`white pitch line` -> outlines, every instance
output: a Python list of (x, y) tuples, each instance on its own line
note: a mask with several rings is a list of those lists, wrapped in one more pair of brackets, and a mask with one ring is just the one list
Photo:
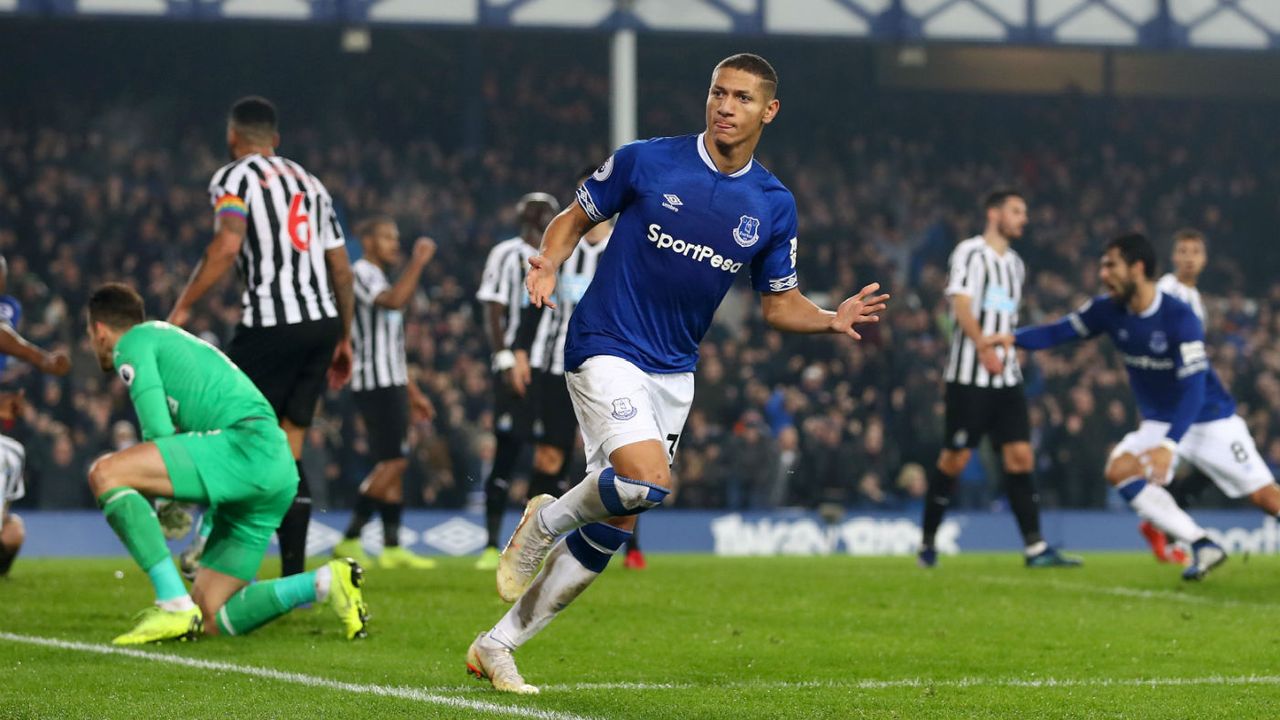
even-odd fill
[(0, 632), (0, 640), (46, 647), (105, 655), (111, 655), (213, 671), (233, 673), (310, 687), (409, 700), (456, 709), (507, 715), (538, 720), (589, 720), (582, 716), (552, 711), (504, 705), (490, 702), (451, 697), (429, 689), (344, 682), (305, 674), (225, 662), (192, 658), (166, 653)]
[[(624, 691), (697, 690), (716, 689), (737, 690), (833, 689), (872, 690), (907, 688), (973, 688), (982, 687), (1027, 688), (1031, 689), (1060, 688), (1221, 686), (1280, 685), (1280, 675), (1215, 676), (1199, 677), (1134, 678), (1124, 679), (1096, 678), (986, 678), (975, 677), (950, 679), (917, 678), (810, 681), (761, 681), (717, 682), (706, 684), (680, 683), (606, 682), (541, 685), (542, 692)], [(469, 692), (474, 690), (465, 686), (429, 688), (432, 692)]]
[[(1280, 685), (1280, 675), (1213, 675), (1200, 677), (1106, 678), (987, 678), (975, 677), (948, 679), (921, 678), (844, 680), (715, 682), (707, 684), (681, 683), (608, 682), (542, 685), (541, 689), (548, 693), (599, 691), (744, 690), (826, 689), (873, 690), (908, 688), (986, 688), (995, 687), (1037, 689), (1051, 688), (1160, 687)], [(448, 696), (440, 693), (466, 693), (479, 691), (473, 686), (449, 686), (414, 688), (342, 682), (304, 674), (141, 650), (0, 632), (0, 640), (61, 649), (120, 656), (214, 671), (228, 672), (312, 687), (417, 701), (452, 708), (546, 720), (587, 720), (579, 716), (558, 712), (509, 706)]]
[(1170, 591), (1140, 589), (1123, 586), (1100, 586), (1072, 583), (1056, 580), (1040, 580), (1022, 579), (998, 576), (983, 576), (978, 579), (984, 582), (1014, 586), (1037, 586), (1084, 593), (1147, 600), (1161, 600), (1208, 606), (1243, 607), (1272, 610), (1280, 610), (1280, 604), (1216, 598)]

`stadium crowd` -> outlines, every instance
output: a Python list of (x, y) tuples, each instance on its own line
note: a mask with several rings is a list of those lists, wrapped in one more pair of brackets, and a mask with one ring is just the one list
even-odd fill
[[(941, 376), (950, 331), (944, 287), (947, 255), (979, 224), (978, 200), (994, 186), (1012, 185), (1026, 192), (1032, 217), (1028, 235), (1016, 245), (1030, 271), (1023, 323), (1065, 313), (1097, 291), (1096, 257), (1103, 241), (1123, 229), (1140, 228), (1165, 244), (1176, 227), (1193, 225), (1208, 234), (1210, 263), (1201, 283), (1209, 302), (1208, 333), (1214, 361), (1273, 468), (1280, 467), (1280, 284), (1264, 270), (1280, 211), (1273, 189), (1280, 186), (1273, 107), (1206, 102), (1108, 100), (1070, 95), (1028, 98), (877, 92), (839, 99), (823, 119), (791, 112), (784, 70), (782, 115), (763, 137), (761, 160), (795, 192), (800, 213), (800, 279), (805, 291), (834, 298), (875, 279), (895, 295), (891, 309), (864, 342), (781, 335), (764, 327), (745, 281), (734, 288), (703, 347), (695, 403), (678, 455), (678, 506), (726, 508), (833, 505), (855, 510), (916, 507), (941, 439)], [(439, 416), (414, 428), (408, 503), (457, 508), (480, 490), (492, 454), (489, 357), (473, 297), (487, 248), (515, 233), (514, 199), (541, 189), (569, 201), (576, 171), (607, 156), (607, 72), (571, 58), (504, 64), (500, 54), (482, 73), (478, 97), (434, 121), (466, 124), (465, 138), (444, 138), (406, 119), (431, 115), (438, 97), (426, 92), (395, 95), (394, 117), (358, 111), (339, 122), (328, 105), (306, 107), (282, 101), (282, 152), (321, 176), (337, 201), (345, 228), (376, 212), (395, 216), (406, 239), (430, 234), (441, 246), (407, 315), (405, 344)], [(122, 386), (101, 374), (82, 336), (86, 291), (105, 279), (126, 279), (140, 288), (152, 316), (165, 317), (210, 236), (207, 179), (222, 164), (221, 117), (184, 114), (180, 100), (139, 104), (126, 97), (86, 97), (73, 113), (0, 115), (0, 251), (9, 261), (8, 291), (25, 305), (24, 335), (43, 346), (70, 350), (75, 368), (66, 379), (44, 377), (14, 362), (4, 380), (27, 391), (26, 418), (8, 431), (28, 444), (28, 505), (46, 508), (91, 507), (85, 468), (100, 453), (138, 439)], [(1100, 471), (1111, 445), (1136, 423), (1124, 374), (1102, 342), (1041, 354), (1026, 366), (1041, 492), (1048, 507), (1101, 507), (1108, 501)], [(329, 393), (304, 455), (320, 506), (343, 507), (369, 466), (364, 431), (344, 393)], [(641, 135), (681, 134), (700, 127), (699, 87), (654, 73), (641, 92), (690, 99), (686, 104), (642, 104)], [(189, 329), (220, 345), (238, 318), (237, 280), (230, 277), (222, 292), (201, 306)], [(996, 484), (976, 462), (962, 479), (961, 505), (984, 506), (998, 499)], [(369, 94), (391, 97), (397, 70), (368, 71)]]

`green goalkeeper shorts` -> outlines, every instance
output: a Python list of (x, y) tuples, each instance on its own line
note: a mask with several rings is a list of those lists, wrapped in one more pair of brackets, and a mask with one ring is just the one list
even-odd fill
[(269, 418), (242, 420), (227, 429), (180, 434), (155, 440), (166, 466), (177, 500), (204, 505), (216, 511), (216, 519), (201, 560), (202, 566), (247, 581), (253, 581), (271, 540), (293, 500), (300, 481), (285, 433)]

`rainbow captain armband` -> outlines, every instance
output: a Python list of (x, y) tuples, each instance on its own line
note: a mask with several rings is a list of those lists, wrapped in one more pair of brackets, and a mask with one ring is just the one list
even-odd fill
[(229, 194), (225, 194), (218, 198), (214, 204), (215, 216), (220, 217), (227, 214), (234, 215), (243, 218), (247, 217), (247, 206), (243, 199), (235, 195)]

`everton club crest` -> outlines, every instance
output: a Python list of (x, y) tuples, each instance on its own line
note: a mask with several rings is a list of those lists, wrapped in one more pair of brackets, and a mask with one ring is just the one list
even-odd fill
[(750, 247), (758, 241), (760, 221), (756, 218), (743, 215), (737, 228), (733, 230), (733, 237), (738, 244), (743, 247)]
[(625, 421), (635, 417), (638, 411), (629, 398), (624, 397), (613, 400), (612, 405), (612, 415), (616, 420)]

